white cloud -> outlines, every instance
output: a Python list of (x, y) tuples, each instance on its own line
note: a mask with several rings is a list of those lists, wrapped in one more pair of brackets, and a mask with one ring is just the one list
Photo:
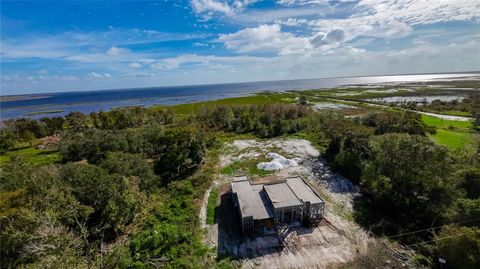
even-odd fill
[[(409, 0), (369, 0), (353, 1), (345, 0), (340, 2), (349, 3), (351, 15), (345, 18), (308, 18), (306, 14), (298, 13), (299, 9), (290, 6), (329, 6), (331, 1), (317, 0), (282, 0), (277, 3), (290, 7), (282, 10), (283, 14), (292, 16), (285, 19), (274, 19), (275, 23), (268, 25), (264, 24), (257, 27), (249, 27), (234, 33), (220, 35), (218, 41), (223, 42), (226, 48), (233, 50), (238, 53), (263, 52), (277, 53), (281, 55), (290, 54), (307, 54), (317, 49), (326, 50), (335, 48), (360, 36), (393, 39), (406, 37), (413, 32), (413, 26), (419, 24), (429, 24), (447, 21), (470, 20), (478, 20), (480, 7), (480, 1), (460, 0), (455, 1), (443, 0), (427, 0), (423, 1)], [(273, 19), (277, 16), (268, 16), (261, 18), (250, 16), (252, 12), (235, 16), (237, 21), (254, 18), (258, 21)], [(302, 29), (302, 35), (287, 31), (282, 31), (280, 25)], [(317, 17), (323, 14), (319, 13)]]
[(110, 75), (112, 74), (106, 73), (101, 74), (96, 72), (91, 72), (87, 74), (90, 76), (88, 77), (99, 79), (109, 78), (113, 77)]
[(191, 0), (191, 5), (196, 14), (203, 15), (204, 19), (209, 19), (213, 14), (217, 13), (229, 16), (232, 16), (239, 12), (241, 12), (248, 6), (258, 1), (259, 0), (235, 0), (230, 2), (222, 0)]
[(297, 26), (304, 25), (308, 24), (309, 21), (305, 19), (289, 18), (285, 20), (279, 19), (274, 20), (275, 24), (279, 24), (287, 26)]
[(406, 23), (410, 25), (423, 24), (429, 24), (450, 21), (462, 21), (474, 19), (478, 19), (479, 17), (480, 2), (475, 0), (424, 0), (420, 1), (416, 0), (363, 0), (358, 3), (358, 8), (366, 8), (368, 13), (381, 19), (386, 19), (388, 18)]
[(342, 29), (345, 33), (345, 42), (360, 36), (380, 37), (389, 39), (394, 38), (401, 38), (406, 36), (413, 32), (412, 26), (420, 24), (430, 24), (449, 21), (456, 21), (479, 20), (480, 1), (466, 0), (425, 0), (421, 1), (415, 0), (361, 0), (355, 7), (352, 14), (348, 18), (340, 19), (321, 19), (311, 20), (309, 24), (317, 31), (330, 31), (334, 29)]
[(128, 51), (130, 50), (123, 48), (115, 47), (111, 47), (106, 53), (110, 56), (116, 56), (130, 52)]
[(277, 2), (282, 5), (290, 6), (299, 5), (313, 5), (324, 4), (328, 4), (329, 0), (278, 0)]
[(272, 52), (280, 55), (299, 54), (308, 54), (315, 50), (326, 50), (338, 47), (345, 39), (346, 33), (340, 29), (336, 29), (326, 32), (318, 32), (310, 36), (300, 36), (287, 32), (283, 32), (280, 25), (276, 24), (264, 25), (254, 28), (246, 28), (235, 33), (220, 35), (218, 41), (223, 42), (226, 48), (233, 50), (239, 53), (260, 52)]
[(299, 53), (303, 53), (310, 47), (310, 43), (308, 39), (303, 37), (298, 37), (293, 34), (284, 32), (281, 31), (281, 26), (277, 24), (273, 24), (271, 25), (261, 25), (255, 28), (246, 28), (235, 33), (229, 34), (223, 34), (219, 36), (218, 40), (224, 43), (227, 48), (241, 53), (252, 52), (275, 52), (282, 55)]
[(320, 32), (313, 36), (310, 41), (314, 48), (320, 47), (324, 45), (333, 44), (341, 42), (345, 39), (345, 33), (343, 30), (339, 29), (335, 29), (327, 33), (321, 32)]
[(191, 3), (196, 13), (198, 13), (217, 12), (223, 13), (227, 15), (233, 14), (233, 10), (227, 2), (215, 0), (192, 0)]
[[(233, 20), (246, 22), (273, 21), (274, 24), (245, 28), (235, 33), (221, 34), (218, 40), (224, 43), (226, 48), (234, 50), (239, 53), (258, 52), (269, 52), (283, 54), (311, 53), (312, 49), (328, 50), (340, 46), (344, 43), (355, 39), (359, 36), (389, 39), (403, 38), (411, 34), (415, 25), (452, 21), (479, 20), (480, 1), (464, 0), (425, 0), (421, 1), (415, 0), (360, 0), (352, 1), (348, 0), (338, 1), (347, 4), (350, 15), (344, 18), (319, 18), (327, 12), (335, 11), (337, 7), (331, 6), (332, 2), (324, 0), (282, 0), (277, 2), (289, 8), (263, 11), (248, 11), (243, 14), (237, 14)], [(297, 28), (301, 31), (301, 35), (291, 29), (284, 31), (280, 30), (280, 25)], [(317, 6), (324, 7), (324, 12), (311, 13)], [(310, 7), (303, 9), (294, 6), (306, 6)], [(251, 16), (257, 12), (257, 16)], [(264, 15), (270, 13), (276, 15)]]
[(132, 68), (136, 69), (144, 67), (142, 66), (143, 65), (137, 62), (133, 62), (135, 63), (131, 63), (130, 62), (129, 67)]
[(103, 78), (103, 75), (100, 74), (95, 72), (91, 72), (90, 71), (89, 76), (96, 78)]

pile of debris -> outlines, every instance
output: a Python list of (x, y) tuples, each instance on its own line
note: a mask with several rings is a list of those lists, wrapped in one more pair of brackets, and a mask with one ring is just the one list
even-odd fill
[(59, 135), (55, 134), (54, 135), (45, 137), (40, 139), (41, 140), (41, 144), (36, 147), (39, 149), (56, 149), (58, 146), (61, 140), (61, 138)]

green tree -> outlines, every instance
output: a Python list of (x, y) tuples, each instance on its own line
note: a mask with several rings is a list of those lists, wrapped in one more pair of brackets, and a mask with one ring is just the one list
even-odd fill
[(80, 112), (71, 112), (65, 116), (65, 120), (68, 128), (71, 130), (75, 132), (79, 132), (84, 131), (87, 127), (87, 116), (84, 114)]
[[(469, 221), (462, 225), (469, 226), (480, 226), (480, 220), (475, 220), (475, 219), (479, 218), (480, 214), (480, 198), (474, 199), (458, 198), (448, 210), (445, 214), (446, 218), (451, 222), (460, 222)], [(476, 221), (470, 221), (474, 220)]]
[(384, 221), (384, 226), (389, 226), (393, 233), (405, 229), (411, 230), (431, 225), (440, 217), (458, 194), (455, 188), (455, 182), (452, 177), (452, 161), (446, 148), (435, 144), (425, 137), (405, 134), (388, 134), (375, 137), (370, 141), (371, 157), (366, 161), (363, 176), (361, 182), (363, 189), (370, 201), (370, 210), (380, 213)]
[(82, 159), (86, 159), (91, 163), (97, 163), (106, 157), (107, 152), (122, 151), (129, 152), (128, 142), (125, 135), (125, 132), (119, 131), (109, 131), (93, 129), (89, 129), (82, 133), (75, 133), (64, 137), (61, 142), (59, 148), (64, 160), (71, 161), (77, 161)]
[(421, 118), (420, 114), (412, 112), (394, 112), (384, 111), (382, 112), (371, 113), (366, 116), (362, 118), (362, 123), (367, 126), (374, 127), (375, 129), (375, 134), (396, 133), (404, 133), (422, 135), (424, 136), (428, 133), (435, 133), (435, 130), (424, 123)]
[(65, 123), (65, 119), (62, 117), (54, 117), (50, 118), (49, 117), (45, 117), (40, 119), (40, 120), (45, 126), (45, 135), (51, 135), (55, 134), (55, 132), (63, 130), (64, 125)]
[(436, 244), (439, 257), (446, 260), (448, 268), (471, 269), (480, 268), (480, 231), (478, 228), (470, 227), (466, 227), (444, 226), (441, 231), (436, 237)]
[(13, 132), (5, 128), (1, 128), (0, 131), (0, 154), (1, 154), (5, 153), (15, 145), (15, 136)]
[(27, 241), (31, 239), (38, 224), (36, 220), (35, 213), (25, 206), (26, 192), (19, 189), (20, 190), (12, 191), (2, 192), (0, 196), (0, 256), (2, 257), (1, 268), (8, 268), (7, 266), (14, 268), (20, 264), (21, 262), (20, 258), (22, 254), (22, 251)]
[(306, 96), (302, 95), (299, 97), (299, 104), (302, 105), (306, 105), (308, 104), (308, 100)]
[(22, 139), (26, 133), (31, 133), (34, 137), (39, 138), (44, 137), (45, 135), (45, 126), (41, 124), (37, 121), (32, 119), (26, 118), (18, 118), (20, 119), (12, 120), (7, 120), (4, 122), (6, 127), (14, 132), (17, 137), (17, 139)]
[(91, 207), (93, 210), (88, 219), (87, 226), (89, 230), (89, 236), (96, 238), (104, 237), (105, 240), (110, 240), (122, 232), (125, 226), (132, 221), (135, 214), (139, 207), (139, 203), (138, 195), (132, 190), (134, 189), (127, 178), (118, 174), (113, 174), (109, 175), (105, 170), (97, 166), (80, 164), (68, 164), (62, 167), (62, 179), (72, 188), (71, 191), (74, 197), (84, 206)]
[(462, 187), (466, 193), (466, 198), (476, 199), (480, 198), (480, 168), (471, 168), (460, 171), (457, 175), (461, 180), (460, 185), (461, 189)]
[(30, 146), (33, 146), (34, 142), (35, 144), (36, 139), (35, 135), (30, 131), (28, 130), (24, 130), (20, 135), (20, 139), (25, 142), (28, 143), (29, 143)]
[(174, 128), (166, 130), (164, 134), (160, 138), (160, 140), (156, 143), (157, 147), (155, 167), (155, 171), (159, 175), (167, 182), (172, 179), (174, 179), (187, 174), (191, 172), (202, 163), (206, 152), (207, 143), (205, 134), (200, 132), (196, 128), (190, 127), (186, 127), (184, 128)]
[(152, 165), (145, 160), (145, 156), (138, 154), (133, 154), (116, 152), (114, 153), (108, 153), (106, 159), (102, 161), (99, 165), (103, 168), (107, 170), (111, 174), (118, 174), (127, 177), (138, 177), (140, 180), (140, 186), (143, 191), (151, 192), (160, 186), (160, 178), (154, 174)]

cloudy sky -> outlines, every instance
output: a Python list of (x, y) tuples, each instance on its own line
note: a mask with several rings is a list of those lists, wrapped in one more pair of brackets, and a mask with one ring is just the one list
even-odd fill
[(28, 93), (194, 84), (324, 77), (410, 73), (472, 71), (480, 70), (480, 0), (276, 0), (202, 0), (168, 1), (62, 1), (1, 1), (1, 95)]

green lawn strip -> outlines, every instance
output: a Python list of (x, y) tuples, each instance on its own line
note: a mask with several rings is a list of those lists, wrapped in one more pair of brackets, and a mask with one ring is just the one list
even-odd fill
[(462, 148), (473, 143), (473, 137), (472, 133), (469, 132), (455, 131), (443, 129), (437, 129), (437, 131), (435, 135), (430, 136), (435, 142), (439, 144), (444, 145), (451, 149), (455, 149)]
[(425, 115), (422, 115), (422, 121), (431, 126), (436, 127), (436, 135), (429, 135), (435, 142), (439, 144), (444, 145), (451, 149), (458, 149), (470, 145), (473, 141), (472, 121), (458, 121), (446, 120)]
[(209, 224), (214, 224), (215, 216), (215, 210), (217, 203), (218, 196), (218, 192), (217, 190), (213, 188), (210, 193), (208, 200), (207, 209), (206, 223)]
[(38, 149), (34, 147), (24, 148), (10, 151), (5, 154), (0, 155), (0, 166), (2, 166), (9, 161), (12, 157), (17, 156), (23, 158), (28, 162), (37, 165), (44, 165), (54, 163), (60, 161), (61, 157), (58, 151), (54, 150), (44, 150)]
[(447, 115), (457, 116), (461, 116), (470, 117), (471, 115), (471, 113), (469, 112), (453, 110), (445, 111), (439, 111), (433, 110), (429, 109), (431, 110), (425, 110), (428, 112), (440, 114)]

